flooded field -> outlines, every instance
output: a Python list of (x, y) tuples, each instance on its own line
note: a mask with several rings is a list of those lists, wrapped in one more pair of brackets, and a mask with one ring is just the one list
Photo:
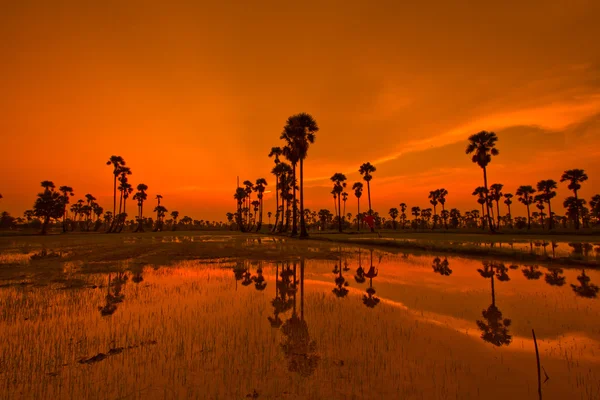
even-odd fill
[[(4, 254), (0, 266), (33, 264), (32, 255), (51, 259), (58, 279), (40, 280), (38, 275), (0, 280), (0, 387), (3, 399), (39, 398), (100, 399), (196, 398), (217, 399), (388, 399), (538, 398), (536, 355), (531, 330), (535, 330), (539, 349), (543, 397), (547, 399), (600, 399), (600, 304), (598, 298), (599, 271), (574, 269), (430, 255), (398, 254), (358, 247), (328, 247), (320, 250), (313, 242), (299, 252), (311, 257), (295, 257), (286, 261), (243, 260), (224, 257), (205, 260), (182, 260), (163, 265), (136, 263), (134, 259), (112, 263), (110, 273), (86, 271), (89, 265), (66, 252)], [(243, 246), (262, 245), (273, 251), (281, 242), (244, 238)], [(313, 255), (326, 254), (330, 259), (321, 259)], [(211, 237), (196, 239), (204, 243)]]

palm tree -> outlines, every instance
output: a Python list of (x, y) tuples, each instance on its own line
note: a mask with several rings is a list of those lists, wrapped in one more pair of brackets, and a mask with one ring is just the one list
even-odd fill
[(274, 161), (275, 165), (271, 172), (271, 173), (275, 175), (276, 186), (275, 190), (276, 198), (276, 204), (275, 223), (272, 229), (273, 233), (278, 225), (279, 215), (279, 181), (280, 171), (276, 168), (280, 162), (279, 158), (282, 154), (282, 150), (281, 147), (272, 147), (270, 152), (268, 156), (271, 157), (275, 157)]
[(530, 206), (534, 201), (534, 196), (535, 190), (532, 186), (528, 185), (523, 185), (518, 188), (516, 192), (519, 201), (524, 204), (527, 208), (528, 224), (528, 231), (531, 227), (531, 223)]
[(360, 182), (355, 182), (352, 187), (352, 188), (357, 199), (358, 206), (357, 213), (357, 231), (360, 231), (360, 199), (362, 195), (363, 188), (363, 184)]
[(392, 218), (393, 224), (393, 229), (396, 230), (396, 218), (398, 217), (399, 213), (398, 209), (396, 208), (390, 208), (389, 213), (390, 217)]
[(339, 232), (342, 232), (341, 197), (343, 191), (346, 186), (346, 179), (347, 179), (345, 175), (341, 173), (336, 173), (331, 177), (331, 181), (334, 183), (333, 192), (337, 197), (338, 202), (337, 207), (337, 211), (339, 227)]
[(285, 215), (286, 194), (288, 190), (287, 185), (288, 180), (287, 177), (292, 171), (290, 165), (284, 162), (277, 162), (275, 167), (272, 169), (272, 173), (278, 178), (277, 186), (281, 194), (281, 207), (276, 200), (276, 219), (275, 224), (273, 228), (273, 233), (278, 227), (278, 222), (280, 214), (281, 216), (281, 224), (279, 230), (283, 232), (283, 223)]
[[(66, 205), (70, 203), (69, 202), (70, 197), (74, 196), (73, 188), (69, 186), (60, 186), (59, 188), (59, 192), (61, 192), (65, 201), (65, 212), (63, 216), (63, 232), (67, 232), (66, 222), (67, 214), (67, 210)], [(2, 198), (1, 194), (0, 198)]]
[[(315, 135), (319, 128), (315, 120), (310, 114), (304, 113), (299, 113), (288, 118), (282, 134), (281, 138), (285, 140), (294, 151), (298, 158), (300, 165), (300, 237), (304, 238), (308, 237), (304, 215), (303, 163), (307, 155), (309, 146), (315, 142)], [(292, 235), (296, 234), (296, 209), (294, 205), (294, 219)], [(292, 162), (293, 168), (294, 182), (295, 180), (295, 163)], [(294, 202), (296, 197), (294, 193)]]
[[(580, 183), (585, 182), (588, 178), (583, 169), (572, 169), (564, 172), (561, 177), (560, 182), (568, 181), (569, 183), (568, 188), (574, 192), (574, 196), (577, 201), (578, 197), (578, 191), (581, 187)], [(575, 227), (578, 231), (579, 227), (579, 208), (578, 203), (576, 200), (575, 217)]]
[(142, 183), (137, 185), (137, 193), (133, 196), (133, 200), (137, 200), (138, 204), (138, 226), (134, 232), (144, 232), (143, 225), (143, 202), (147, 199), (147, 195), (146, 191), (148, 188), (148, 186)]
[(407, 205), (404, 203), (400, 203), (400, 207), (402, 224), (402, 229), (404, 229), (405, 228), (406, 216), (405, 212), (407, 208)]
[(502, 191), (503, 185), (498, 183), (497, 183), (490, 185), (490, 191), (489, 195), (490, 199), (496, 202), (497, 217), (496, 215), (497, 223), (496, 228), (499, 229), (500, 227), (500, 219), (499, 202), (503, 195)]
[(567, 214), (569, 218), (573, 219), (576, 225), (578, 224), (579, 210), (583, 209), (586, 203), (585, 199), (579, 199), (573, 196), (569, 196), (564, 200), (563, 205), (567, 210)]
[(255, 184), (254, 189), (257, 193), (257, 195), (259, 203), (259, 221), (257, 225), (256, 232), (259, 232), (262, 226), (263, 212), (263, 196), (267, 185), (267, 181), (263, 178), (258, 178)]
[(247, 180), (246, 180), (242, 183), (245, 187), (244, 189), (246, 193), (246, 203), (245, 207), (247, 207), (246, 218), (246, 222), (249, 227), (250, 225), (250, 215), (251, 199), (251, 195), (254, 189), (254, 185), (251, 181)]
[(600, 194), (595, 194), (591, 199), (589, 203), (591, 209), (590, 211), (592, 215), (596, 218), (596, 224), (600, 224)]
[(359, 172), (363, 178), (367, 183), (368, 194), (369, 210), (369, 215), (372, 215), (372, 211), (370, 191), (370, 182), (372, 179), (372, 173), (376, 172), (376, 167), (375, 167), (369, 163), (371, 162), (366, 162), (361, 165), (359, 169)]
[(346, 202), (348, 197), (348, 193), (344, 191), (345, 192), (341, 193), (342, 200), (344, 204), (342, 216), (342, 218), (345, 218), (346, 214)]
[(418, 227), (419, 220), (418, 218), (420, 215), (421, 211), (420, 207), (416, 206), (411, 208), (411, 214), (415, 217), (414, 226), (415, 231)]
[(447, 219), (448, 213), (445, 212), (445, 208), (446, 196), (448, 195), (448, 191), (444, 188), (440, 188), (442, 189), (438, 189), (438, 201), (442, 206), (442, 215), (444, 222), (444, 226), (446, 230), (447, 228)]
[(437, 211), (436, 207), (438, 203), (439, 195), (439, 189), (437, 189), (433, 191), (430, 191), (428, 198), (430, 199), (430, 204), (432, 204), (434, 208), (434, 217), (433, 221), (432, 230), (435, 229), (436, 224), (437, 220)]
[(486, 199), (487, 216), (490, 229), (493, 233), (494, 229), (489, 210), (489, 205), (487, 202), (488, 193), (487, 176), (487, 166), (491, 161), (492, 156), (496, 156), (500, 153), (495, 147), (498, 138), (494, 132), (481, 131), (480, 133), (474, 134), (469, 137), (469, 143), (466, 149), (466, 154), (474, 153), (472, 157), (472, 162), (477, 164), (482, 168), (484, 177), (484, 183)]
[(242, 215), (242, 206), (247, 196), (247, 192), (243, 189), (245, 188), (238, 187), (234, 195), (234, 199), (236, 200), (237, 204), (237, 223), (239, 228), (241, 232), (245, 232), (244, 223), (244, 221)]
[(106, 163), (106, 165), (113, 165), (113, 176), (114, 180), (113, 185), (113, 210), (112, 214), (116, 216), (116, 199), (117, 179), (121, 172), (121, 168), (126, 165), (125, 160), (120, 156), (112, 155)]
[(503, 202), (507, 205), (508, 209), (508, 216), (510, 224), (511, 230), (513, 226), (512, 224), (512, 220), (511, 207), (512, 202), (513, 194), (509, 193), (504, 194), (505, 201)]
[(173, 219), (173, 223), (172, 230), (175, 231), (176, 229), (177, 224), (177, 220), (179, 216), (179, 212), (177, 211), (172, 211), (171, 214), (170, 214)]
[(549, 229), (553, 229), (553, 214), (551, 210), (551, 205), (550, 200), (556, 196), (554, 189), (557, 189), (557, 182), (551, 179), (546, 180), (542, 180), (537, 183), (537, 190), (542, 193), (538, 195), (541, 200), (547, 203), (548, 207), (549, 225)]
[(471, 195), (478, 196), (477, 201), (481, 206), (482, 210), (481, 224), (481, 228), (484, 229), (485, 225), (484, 220), (485, 222), (485, 217), (484, 204), (487, 204), (487, 192), (488, 192), (487, 188), (480, 186), (478, 186)]
[(153, 211), (157, 213), (157, 217), (156, 226), (154, 230), (155, 231), (162, 231), (163, 223), (163, 219), (166, 214), (168, 211), (164, 206), (160, 205), (158, 205)]

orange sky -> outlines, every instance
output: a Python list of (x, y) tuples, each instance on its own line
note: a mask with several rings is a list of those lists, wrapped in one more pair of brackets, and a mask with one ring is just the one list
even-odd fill
[[(111, 154), (122, 155), (133, 170), (132, 183), (146, 182), (151, 197), (160, 192), (167, 208), (198, 219), (223, 219), (224, 213), (236, 209), (232, 197), (238, 173), (241, 180), (265, 177), (272, 185), (270, 147), (279, 144), (279, 134), (288, 115), (304, 111), (312, 114), (321, 127), (306, 163), (306, 206), (312, 209), (331, 207), (329, 177), (335, 172), (346, 172), (350, 184), (359, 178), (357, 170), (361, 162), (370, 161), (378, 168), (373, 181), (373, 208), (382, 212), (403, 201), (410, 205), (427, 206), (428, 191), (444, 186), (449, 192), (447, 207), (479, 208), (470, 192), (481, 183), (481, 172), (464, 153), (467, 136), (480, 130), (495, 130), (501, 155), (493, 160), (489, 173), (490, 183), (502, 182), (513, 194), (517, 186), (551, 178), (558, 180), (563, 169), (584, 168), (590, 177), (581, 190), (584, 198), (600, 191), (600, 77), (600, 3), (592, 0), (505, 2), (490, 7), (464, 1), (438, 1), (412, 5), (397, 1), (257, 2), (228, 2), (154, 1), (55, 2), (25, 0), (4, 4), (0, 16), (0, 131), (2, 142), (0, 185), (0, 209), (19, 215), (32, 205), (42, 179), (73, 186), (78, 198), (92, 192), (107, 209), (112, 195), (111, 169), (104, 164)], [(274, 209), (274, 200), (268, 197), (265, 209)], [(353, 196), (347, 212), (356, 212)], [(562, 183), (559, 200), (568, 194)]]

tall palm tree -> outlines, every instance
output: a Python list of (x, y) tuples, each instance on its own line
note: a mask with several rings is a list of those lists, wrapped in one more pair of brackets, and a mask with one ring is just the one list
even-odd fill
[(492, 156), (496, 156), (500, 153), (495, 147), (498, 138), (494, 132), (481, 131), (480, 133), (474, 134), (469, 137), (469, 143), (466, 149), (466, 154), (474, 153), (472, 157), (472, 162), (477, 164), (482, 168), (484, 177), (484, 186), (486, 190), (486, 205), (488, 222), (492, 233), (494, 230), (494, 226), (491, 219), (489, 207), (487, 200), (488, 196), (487, 173), (487, 167), (491, 161)]
[(292, 192), (292, 229), (291, 236), (296, 236), (298, 232), (297, 231), (297, 219), (296, 200), (297, 196), (296, 189), (296, 168), (299, 158), (298, 149), (288, 144), (283, 149), (283, 154), (290, 163), (292, 168), (291, 179), (293, 183), (291, 186)]
[(484, 221), (485, 219), (485, 215), (484, 206), (487, 202), (487, 192), (488, 192), (487, 188), (480, 186), (478, 186), (471, 195), (478, 196), (477, 201), (481, 206), (482, 210), (482, 214), (481, 221), (482, 219), (481, 228), (484, 229), (485, 225)]
[(438, 201), (442, 206), (442, 214), (444, 222), (444, 226), (446, 230), (447, 228), (447, 219), (448, 213), (445, 212), (445, 208), (446, 196), (448, 195), (448, 191), (444, 188), (440, 188), (439, 190), (438, 188)]
[[(366, 162), (361, 165), (359, 169), (359, 172), (363, 178), (367, 183), (368, 199), (369, 205), (369, 209), (368, 211), (369, 215), (372, 215), (372, 211), (370, 191), (370, 182), (372, 179), (372, 173), (376, 172), (376, 168), (370, 162)], [(374, 232), (374, 227), (372, 227), (370, 232)]]
[(247, 207), (246, 218), (246, 222), (249, 227), (250, 224), (250, 215), (251, 199), (251, 195), (253, 191), (254, 188), (254, 184), (250, 181), (249, 180), (245, 180), (242, 184), (246, 187), (244, 189), (246, 193), (246, 203), (245, 207)]
[(137, 193), (133, 196), (133, 200), (137, 200), (138, 210), (138, 226), (134, 232), (144, 232), (143, 225), (143, 204), (147, 199), (147, 195), (146, 191), (148, 188), (148, 186), (142, 183), (137, 185)]
[(256, 232), (259, 232), (261, 228), (262, 224), (263, 216), (263, 196), (266, 189), (267, 183), (267, 181), (263, 178), (258, 178), (255, 184), (254, 189), (257, 193), (257, 195), (259, 203), (259, 221), (257, 225)]
[(505, 193), (504, 195), (505, 201), (504, 199), (504, 204), (506, 204), (508, 209), (508, 214), (510, 226), (511, 228), (513, 227), (512, 222), (511, 206), (512, 202), (513, 194), (511, 193)]
[(537, 189), (540, 193), (540, 198), (547, 203), (548, 207), (549, 225), (549, 229), (553, 229), (553, 215), (550, 200), (556, 196), (556, 191), (553, 190), (557, 188), (557, 182), (551, 179), (546, 180), (542, 180), (537, 183)]
[(528, 185), (523, 185), (518, 188), (516, 192), (519, 201), (524, 204), (527, 208), (528, 224), (528, 231), (531, 227), (531, 223), (530, 206), (534, 201), (534, 196), (535, 190), (532, 186)]
[(500, 200), (503, 196), (502, 190), (503, 188), (503, 184), (495, 183), (490, 186), (490, 191), (489, 195), (490, 199), (496, 202), (496, 206), (497, 214), (496, 216), (497, 222), (496, 228), (499, 229), (500, 227), (500, 219), (499, 202)]
[(333, 192), (337, 197), (338, 202), (337, 207), (337, 212), (339, 228), (340, 234), (343, 230), (342, 229), (341, 200), (341, 196), (343, 191), (346, 186), (346, 179), (347, 179), (345, 175), (341, 173), (336, 173), (331, 177), (331, 181), (334, 183)]
[(239, 228), (241, 232), (245, 232), (244, 224), (244, 220), (242, 214), (242, 207), (245, 200), (247, 196), (247, 192), (244, 188), (238, 187), (235, 192), (234, 195), (234, 199), (236, 200), (237, 204), (237, 223)]
[(405, 212), (407, 208), (407, 205), (404, 203), (400, 203), (400, 207), (402, 224), (402, 229), (406, 228), (405, 227), (406, 216)]
[(125, 160), (120, 156), (112, 155), (106, 163), (106, 165), (113, 165), (113, 216), (117, 215), (116, 214), (116, 201), (117, 179), (121, 172), (121, 168), (126, 165)]
[(360, 231), (360, 199), (362, 195), (363, 188), (363, 184), (360, 182), (355, 182), (352, 187), (352, 188), (357, 199), (358, 206), (357, 213), (357, 231)]
[[(574, 192), (575, 199), (578, 200), (578, 191), (581, 187), (581, 183), (589, 179), (583, 169), (572, 169), (564, 172), (561, 177), (560, 182), (568, 181), (569, 183), (568, 188)], [(577, 201), (574, 203), (577, 204), (575, 211), (575, 227), (578, 231), (580, 225), (579, 224), (579, 207)]]
[(428, 198), (430, 199), (430, 204), (432, 204), (434, 208), (434, 217), (433, 221), (432, 230), (435, 229), (436, 224), (437, 220), (437, 207), (439, 196), (439, 189), (437, 189), (433, 191), (430, 191)]
[(279, 177), (280, 173), (277, 167), (280, 162), (279, 158), (282, 154), (282, 150), (281, 147), (272, 147), (270, 152), (268, 156), (274, 158), (275, 167), (272, 169), (271, 173), (275, 175), (275, 179), (276, 185), (275, 189), (276, 199), (276, 204), (275, 223), (272, 228), (273, 233), (275, 231), (278, 224), (279, 216)]
[[(60, 185), (59, 190), (61, 192), (65, 202), (65, 212), (63, 216), (63, 232), (67, 232), (66, 220), (67, 216), (67, 209), (66, 205), (70, 203), (69, 202), (70, 197), (74, 196), (73, 188), (69, 186), (61, 186)], [(0, 198), (2, 198), (1, 196), (0, 194)]]
[[(306, 113), (300, 113), (291, 116), (288, 118), (281, 137), (292, 147), (298, 158), (300, 166), (300, 185), (299, 189), (300, 193), (300, 237), (304, 238), (308, 237), (304, 215), (304, 198), (303, 175), (303, 163), (307, 156), (309, 146), (315, 142), (315, 135), (319, 130), (317, 123), (311, 115)], [(292, 235), (294, 235), (296, 230), (296, 210), (294, 206), (294, 225)], [(294, 170), (294, 181), (295, 179), (295, 164), (293, 164)]]

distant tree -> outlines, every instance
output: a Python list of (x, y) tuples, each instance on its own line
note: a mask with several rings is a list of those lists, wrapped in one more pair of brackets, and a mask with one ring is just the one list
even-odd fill
[[(582, 183), (588, 179), (588, 177), (583, 169), (572, 169), (564, 172), (561, 177), (560, 182), (569, 181), (568, 188), (574, 192), (574, 199), (578, 200), (578, 191), (581, 187), (581, 183)], [(580, 225), (579, 220), (579, 201), (574, 202), (575, 208), (575, 215), (574, 219), (575, 223), (575, 227), (578, 231)]]
[(106, 165), (113, 165), (113, 209), (112, 216), (116, 215), (116, 199), (117, 183), (117, 179), (121, 173), (121, 168), (127, 164), (123, 158), (124, 157), (112, 155), (106, 163)]
[(393, 229), (396, 230), (396, 218), (398, 217), (399, 213), (398, 209), (396, 208), (390, 208), (389, 213), (390, 217), (392, 218), (393, 224)]
[(280, 162), (279, 157), (283, 155), (281, 147), (272, 147), (270, 152), (268, 156), (270, 157), (274, 157), (274, 161), (275, 165), (271, 172), (275, 176), (276, 188), (275, 186), (276, 202), (275, 224), (272, 228), (273, 233), (277, 227), (279, 219), (280, 212), (279, 211), (279, 184), (281, 171), (277, 167)]
[(553, 215), (551, 207), (551, 199), (555, 197), (557, 193), (553, 190), (557, 188), (557, 182), (551, 179), (546, 180), (542, 180), (537, 183), (537, 189), (540, 193), (538, 199), (543, 201), (547, 203), (548, 207), (549, 225), (549, 229), (553, 229)]
[(170, 214), (173, 220), (173, 224), (172, 229), (174, 231), (176, 230), (177, 222), (177, 220), (179, 216), (179, 212), (177, 211), (172, 211), (171, 214)]
[(63, 232), (67, 232), (67, 226), (66, 222), (67, 216), (67, 205), (69, 204), (70, 198), (70, 197), (74, 196), (73, 188), (69, 186), (60, 186), (59, 188), (59, 192), (61, 192), (64, 200), (65, 200), (65, 212), (63, 215)]
[[(481, 206), (482, 211), (481, 212), (481, 217), (482, 223), (481, 222), (481, 227), (483, 230), (485, 226), (484, 221), (485, 215), (484, 206), (487, 202), (487, 191), (488, 191), (485, 187), (479, 186), (474, 191), (471, 195), (478, 196), (477, 201)], [(491, 221), (491, 218), (488, 220)], [(489, 209), (488, 207), (488, 211), (489, 213)]]
[(509, 193), (505, 193), (504, 196), (505, 199), (504, 202), (507, 206), (508, 210), (508, 218), (510, 225), (511, 229), (513, 227), (512, 222), (511, 206), (512, 202), (513, 194)]
[(503, 197), (502, 188), (503, 190), (503, 185), (498, 183), (495, 183), (490, 186), (490, 190), (489, 197), (492, 200), (496, 202), (496, 208), (497, 212), (496, 219), (497, 217), (496, 228), (499, 229), (500, 227), (500, 219), (499, 202), (502, 197)]
[(341, 193), (341, 197), (343, 202), (343, 206), (342, 221), (343, 221), (346, 215), (346, 202), (348, 197), (348, 193), (344, 191), (344, 192)]
[(440, 193), (439, 189), (437, 189), (433, 191), (430, 191), (428, 198), (430, 199), (430, 204), (434, 205), (433, 206), (434, 216), (432, 229), (435, 229), (436, 224), (437, 220), (437, 215), (436, 206), (437, 206)]
[(343, 231), (342, 228), (341, 201), (341, 197), (345, 187), (346, 187), (346, 176), (341, 173), (336, 173), (331, 177), (331, 181), (334, 183), (333, 190), (334, 195), (336, 195), (338, 203), (337, 208), (338, 211), (337, 214), (340, 234)]
[(579, 199), (574, 196), (569, 196), (564, 200), (563, 205), (567, 211), (567, 216), (574, 221), (574, 223), (577, 227), (579, 215), (587, 202), (583, 199)]
[[(372, 179), (372, 174), (377, 171), (376, 170), (376, 166), (375, 168), (370, 162), (366, 162), (361, 165), (359, 169), (359, 172), (363, 178), (367, 183), (368, 194), (369, 212), (368, 210), (369, 215), (372, 215), (372, 211), (370, 191), (370, 182)], [(371, 231), (374, 232), (374, 228), (371, 228)]]
[(258, 178), (254, 186), (254, 190), (257, 192), (257, 196), (259, 204), (259, 220), (257, 225), (256, 232), (259, 232), (262, 226), (263, 214), (263, 200), (265, 189), (266, 191), (267, 181), (263, 178)]
[(484, 182), (486, 201), (488, 223), (491, 231), (494, 231), (494, 226), (491, 219), (489, 205), (487, 202), (488, 195), (487, 174), (487, 166), (491, 162), (492, 156), (496, 156), (500, 153), (495, 147), (498, 138), (494, 132), (482, 131), (469, 137), (469, 143), (466, 149), (466, 154), (474, 153), (472, 157), (472, 162), (477, 164), (482, 168), (484, 176)]
[(589, 203), (591, 209), (590, 211), (592, 215), (596, 220), (596, 225), (600, 224), (600, 194), (595, 194), (591, 199)]
[(411, 212), (414, 217), (415, 217), (415, 221), (413, 222), (413, 226), (415, 230), (418, 228), (419, 221), (419, 217), (421, 213), (421, 211), (420, 207), (416, 206), (411, 208)]
[(523, 185), (518, 188), (516, 192), (519, 201), (524, 204), (527, 208), (527, 221), (528, 231), (531, 227), (531, 221), (530, 206), (535, 200), (534, 196), (535, 190), (532, 186), (528, 185)]
[(58, 219), (64, 216), (67, 198), (62, 196), (60, 192), (55, 190), (55, 184), (51, 181), (43, 181), (40, 185), (44, 188), (43, 192), (38, 193), (37, 198), (34, 204), (33, 209), (34, 215), (42, 220), (42, 227), (41, 234), (44, 235), (47, 233), (47, 228), (51, 219)]
[(444, 226), (446, 230), (447, 228), (447, 220), (449, 215), (450, 214), (446, 212), (445, 208), (446, 196), (448, 195), (448, 191), (444, 188), (440, 188), (439, 190), (438, 188), (438, 201), (442, 206), (442, 218), (444, 222)]
[(401, 213), (402, 229), (406, 228), (405, 227), (406, 219), (406, 212), (407, 206), (405, 203), (401, 203), (399, 204)]
[(360, 199), (362, 195), (363, 188), (363, 184), (360, 182), (355, 182), (352, 187), (352, 188), (357, 199), (358, 208), (357, 209), (357, 231), (360, 231)]
[(241, 232), (245, 232), (245, 228), (244, 219), (242, 215), (242, 207), (245, 200), (247, 196), (247, 192), (244, 188), (238, 187), (235, 192), (234, 197), (237, 203), (237, 223), (238, 227)]
[(148, 188), (148, 186), (142, 183), (137, 185), (137, 193), (133, 196), (133, 200), (137, 200), (138, 212), (138, 225), (134, 232), (144, 232), (143, 223), (144, 219), (143, 214), (143, 204), (147, 199), (147, 195), (146, 191)]

